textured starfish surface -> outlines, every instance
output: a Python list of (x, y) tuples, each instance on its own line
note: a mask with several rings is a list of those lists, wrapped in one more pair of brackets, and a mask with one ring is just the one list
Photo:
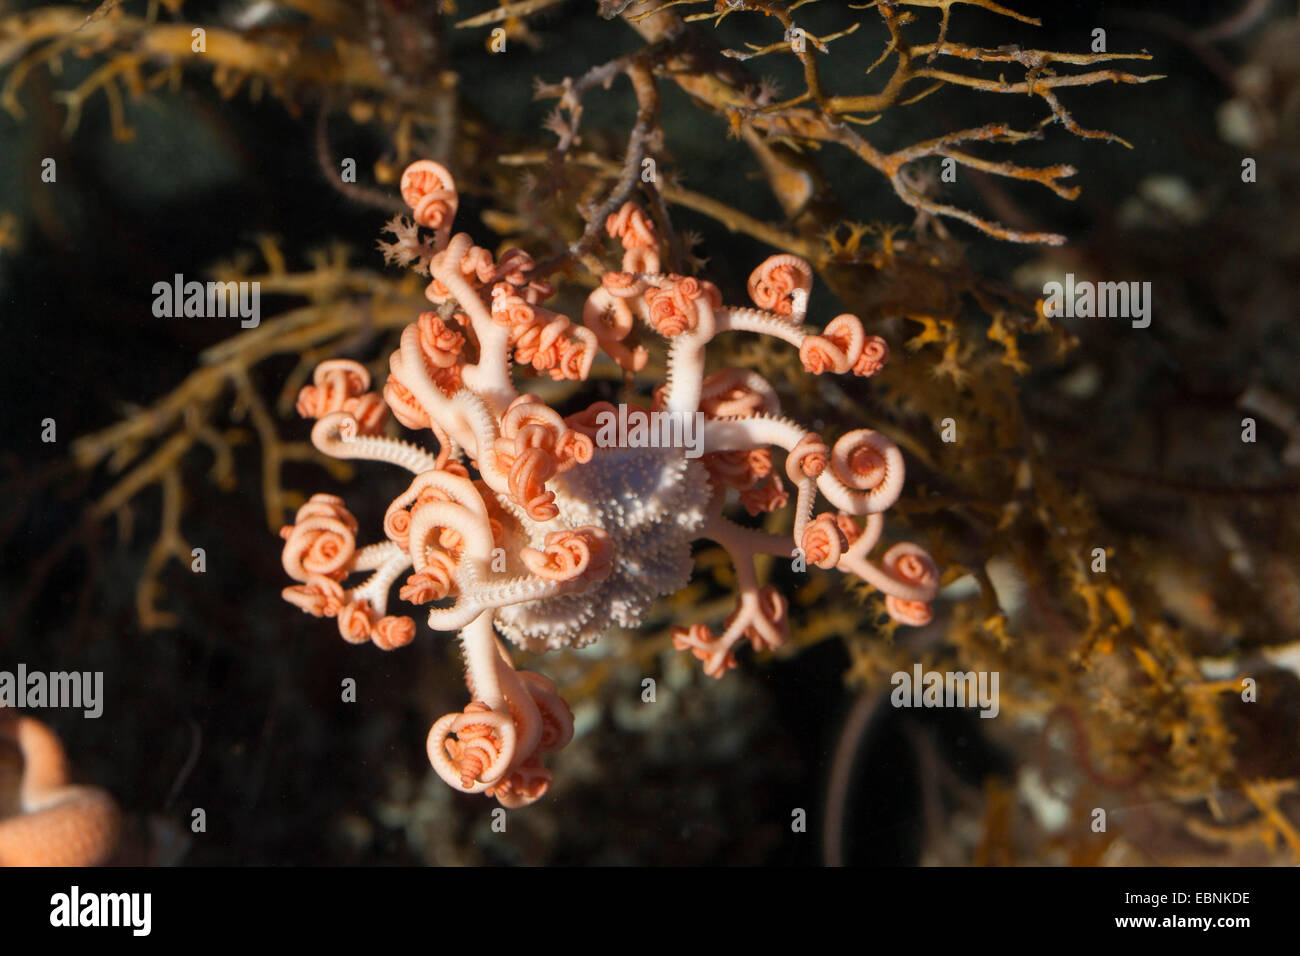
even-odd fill
[[(807, 262), (788, 254), (769, 257), (749, 278), (750, 306), (725, 306), (718, 288), (706, 281), (662, 272), (654, 225), (640, 208), (628, 202), (605, 226), (623, 245), (622, 269), (605, 273), (577, 322), (542, 305), (554, 292), (525, 252), (509, 249), (498, 258), (451, 229), (459, 198), (448, 170), (421, 160), (404, 171), (400, 190), (414, 217), (389, 224), (396, 241), (381, 244), (387, 257), (431, 278), (426, 294), (433, 306), (404, 330), (380, 397), (363, 365), (345, 360), (324, 362), (299, 397), (299, 413), (317, 420), (311, 435), (316, 448), (338, 458), (379, 460), (409, 470), (413, 481), (385, 510), (383, 542), (358, 548), (356, 520), (338, 497), (315, 494), (282, 531), (287, 600), (313, 615), (335, 618), (345, 640), (393, 649), (412, 641), (415, 621), (386, 613), (394, 585), (405, 602), (431, 605), (427, 621), (433, 630), (459, 631), (471, 703), (435, 722), (427, 739), (430, 762), (447, 784), (466, 792), (485, 793), (514, 808), (539, 799), (553, 779), (541, 760), (573, 737), (571, 712), (547, 677), (515, 669), (501, 637), (530, 650), (583, 646), (612, 625), (637, 628), (656, 599), (682, 589), (692, 575), (692, 541), (711, 538), (732, 553), (738, 581), (738, 606), (719, 635), (703, 624), (674, 629), (674, 645), (695, 655), (715, 678), (734, 666), (739, 643), (774, 649), (789, 639), (785, 599), (775, 588), (759, 586), (753, 560), (760, 554), (781, 555), (858, 575), (883, 592), (890, 616), (912, 626), (928, 622), (940, 575), (924, 549), (896, 544), (875, 563), (869, 557), (883, 533), (883, 513), (900, 495), (905, 471), (900, 451), (884, 434), (859, 428), (831, 445), (782, 415), (775, 388), (751, 369), (725, 368), (706, 375), (705, 346), (724, 331), (746, 331), (778, 338), (797, 349), (807, 372), (871, 376), (888, 360), (888, 346), (851, 315), (839, 315), (818, 333), (803, 325), (813, 273)], [(668, 341), (667, 378), (641, 407), (598, 402), (567, 418), (515, 384), (521, 368), (559, 380), (585, 381), (600, 351), (632, 377), (646, 366), (648, 352), (636, 339), (646, 329)], [(754, 515), (791, 506), (791, 495), (773, 461), (773, 449), (785, 453), (784, 473), (794, 490), (792, 534), (779, 536), (744, 527), (723, 515), (736, 502)], [(383, 435), (388, 411), (406, 428), (433, 434), (435, 451)], [(836, 510), (814, 514), (819, 495)], [(347, 588), (346, 578), (365, 571), (369, 577)]]
[[(118, 810), (109, 795), (96, 787), (69, 785), (66, 755), (57, 736), (44, 724), (30, 717), (0, 715), (0, 741), (16, 751), (21, 765), (15, 786), (0, 788), (0, 866), (91, 866), (104, 862), (116, 847), (119, 825)], [(7, 774), (1, 782), (14, 783)]]

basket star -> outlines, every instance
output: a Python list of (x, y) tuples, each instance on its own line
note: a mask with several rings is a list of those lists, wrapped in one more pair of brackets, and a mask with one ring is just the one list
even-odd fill
[(69, 784), (68, 760), (58, 737), (49, 727), (33, 718), (0, 713), (0, 740), (15, 746), (22, 761), (21, 777), (14, 793), (0, 793), (0, 866), (91, 866), (105, 862), (117, 845), (120, 816), (111, 797), (99, 788)]
[[(413, 618), (388, 613), (391, 591), (413, 605), (429, 605), (427, 624), (436, 631), (458, 632), (471, 702), (435, 722), (426, 741), (431, 765), (450, 786), (518, 807), (541, 798), (553, 778), (543, 761), (573, 737), (572, 713), (550, 679), (514, 667), (507, 645), (538, 651), (587, 645), (609, 627), (637, 628), (657, 599), (683, 589), (693, 573), (692, 541), (710, 538), (731, 553), (737, 573), (738, 605), (719, 634), (703, 624), (673, 628), (674, 645), (695, 655), (714, 678), (735, 666), (736, 647), (777, 648), (789, 639), (786, 598), (774, 588), (760, 586), (753, 561), (758, 554), (803, 555), (808, 563), (858, 575), (885, 594), (888, 614), (908, 625), (926, 624), (940, 581), (936, 565), (920, 546), (898, 543), (873, 562), (885, 512), (902, 494), (905, 465), (896, 444), (871, 428), (849, 431), (833, 443), (783, 416), (774, 386), (753, 370), (728, 367), (706, 375), (706, 346), (724, 332), (745, 331), (778, 338), (795, 348), (808, 374), (874, 375), (888, 359), (888, 345), (852, 315), (840, 315), (818, 332), (804, 325), (814, 270), (790, 254), (769, 257), (747, 283), (752, 305), (728, 306), (712, 282), (662, 272), (655, 225), (630, 201), (605, 222), (624, 250), (620, 270), (605, 273), (576, 321), (543, 305), (555, 293), (526, 252), (511, 249), (498, 257), (452, 229), (459, 198), (451, 173), (432, 161), (416, 161), (402, 175), (401, 192), (413, 215), (389, 224), (396, 241), (381, 244), (387, 257), (431, 278), (425, 294), (434, 306), (405, 328), (378, 393), (363, 365), (341, 359), (322, 364), (300, 397), (299, 412), (316, 420), (311, 441), (334, 458), (377, 460), (410, 472), (412, 482), (385, 509), (383, 542), (358, 546), (358, 523), (340, 498), (315, 494), (282, 531), (286, 599), (312, 615), (334, 618), (344, 639), (394, 649), (414, 639)], [(615, 406), (600, 401), (566, 418), (515, 382), (521, 366), (557, 380), (586, 381), (598, 351), (632, 374), (645, 368), (648, 353), (634, 334), (649, 330), (668, 342), (667, 377), (641, 405), (620, 410), (624, 420), (643, 425), (655, 414), (703, 417), (697, 448), (609, 446), (600, 433)], [(788, 508), (792, 532), (777, 535), (744, 527), (724, 516), (730, 499), (754, 515)], [(411, 431), (429, 433), (432, 447), (384, 436), (387, 411)], [(834, 509), (816, 513), (819, 499)], [(772, 451), (785, 455), (778, 471)]]

